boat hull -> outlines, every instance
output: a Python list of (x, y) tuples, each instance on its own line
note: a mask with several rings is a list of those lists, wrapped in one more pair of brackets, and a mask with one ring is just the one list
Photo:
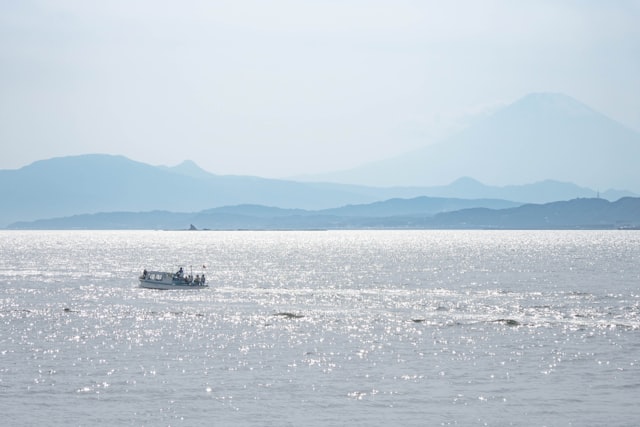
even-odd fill
[(195, 290), (199, 289), (208, 288), (208, 285), (204, 284), (182, 283), (167, 283), (155, 281), (140, 280), (140, 288), (163, 290)]

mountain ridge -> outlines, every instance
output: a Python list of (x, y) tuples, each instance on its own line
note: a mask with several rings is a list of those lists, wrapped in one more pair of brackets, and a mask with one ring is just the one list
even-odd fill
[[(317, 210), (335, 208), (350, 204), (362, 204), (395, 198), (409, 198), (421, 196), (473, 199), (504, 199), (522, 203), (540, 203), (584, 197), (602, 196), (611, 200), (640, 194), (640, 177), (636, 164), (640, 154), (640, 134), (623, 126), (573, 98), (560, 94), (541, 93), (528, 95), (472, 124), (467, 128), (436, 144), (426, 146), (406, 155), (367, 165), (346, 174), (343, 182), (304, 182), (235, 175), (217, 175), (204, 170), (189, 159), (175, 166), (154, 166), (132, 160), (120, 155), (92, 154), (40, 160), (16, 170), (0, 170), (0, 227), (16, 221), (110, 211), (141, 211), (164, 210), (175, 212), (190, 212), (229, 205), (250, 204)], [(367, 176), (375, 178), (378, 186), (357, 184)]]
[(406, 185), (429, 186), (443, 185), (462, 176), (469, 176), (493, 186), (500, 186), (552, 180), (563, 182), (572, 182), (582, 186), (604, 190), (613, 189), (640, 192), (640, 179), (635, 162), (640, 155), (640, 134), (584, 104), (564, 94), (537, 93), (526, 96), (442, 140), (393, 158), (367, 164), (348, 170), (306, 177), (304, 181), (325, 181), (367, 185)]
[[(361, 204), (396, 198), (410, 198), (422, 196), (470, 199), (504, 199), (522, 203), (569, 199), (577, 197), (594, 197), (597, 191), (567, 183), (547, 182), (522, 186), (490, 187), (470, 178), (454, 181), (450, 186), (428, 187), (372, 187), (326, 183), (304, 183), (247, 176), (225, 176), (212, 174), (200, 168), (193, 162), (184, 162), (176, 167), (154, 166), (132, 160), (122, 156), (92, 154), (40, 160), (17, 170), (0, 170), (0, 200), (4, 201), (0, 214), (0, 228), (17, 221), (25, 221), (90, 213), (121, 211), (134, 212), (160, 210), (179, 212), (190, 212), (217, 207), (251, 203), (285, 208), (328, 209), (351, 204)], [(604, 195), (615, 199), (632, 193), (618, 192)]]
[[(244, 205), (224, 207), (191, 213), (176, 213), (161, 211), (133, 213), (129, 212), (117, 212), (77, 215), (65, 218), (56, 218), (27, 222), (18, 222), (10, 225), (10, 229), (153, 229), (278, 230), (325, 229), (607, 229), (640, 228), (640, 198), (625, 197), (613, 202), (596, 198), (584, 198), (541, 204), (528, 204), (498, 209), (477, 207), (446, 211), (442, 207), (442, 200), (422, 198), (408, 200), (394, 199), (362, 206), (346, 206), (341, 209), (310, 211), (298, 209), (285, 209), (255, 205)], [(448, 203), (473, 203), (473, 201), (447, 200)], [(425, 209), (424, 200), (431, 205), (431, 211)], [(381, 205), (386, 205), (387, 209), (374, 209)]]

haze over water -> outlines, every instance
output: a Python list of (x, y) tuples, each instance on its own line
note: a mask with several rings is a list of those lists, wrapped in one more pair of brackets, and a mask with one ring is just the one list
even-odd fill
[[(550, 425), (636, 425), (640, 417), (637, 396), (640, 385), (640, 233), (633, 231), (354, 231), (316, 232), (222, 232), (84, 231), (38, 232), (0, 231), (0, 404), (6, 425)], [(137, 277), (143, 268), (173, 270), (181, 266), (199, 273), (204, 263), (210, 289), (199, 291), (152, 291), (138, 288)]]

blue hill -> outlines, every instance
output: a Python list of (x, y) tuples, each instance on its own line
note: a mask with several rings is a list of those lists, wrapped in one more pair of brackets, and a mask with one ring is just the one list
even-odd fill
[[(201, 169), (194, 162), (185, 162), (175, 167), (153, 166), (118, 156), (96, 154), (41, 160), (17, 170), (0, 170), (0, 198), (2, 205), (0, 212), (0, 228), (14, 222), (106, 212), (144, 212), (157, 211), (182, 212), (200, 212), (208, 209), (240, 205), (261, 205), (253, 210), (265, 210), (264, 206), (273, 206), (284, 209), (323, 210), (322, 215), (354, 216), (396, 215), (405, 208), (402, 200), (394, 204), (382, 203), (364, 208), (357, 206), (391, 199), (410, 199), (427, 195), (431, 200), (423, 202), (433, 206), (435, 198), (441, 198), (439, 211), (481, 206), (494, 208), (507, 207), (505, 200), (512, 200), (517, 204), (525, 202), (543, 202), (581, 197), (594, 197), (596, 191), (571, 184), (549, 181), (523, 186), (489, 187), (469, 178), (461, 179), (447, 186), (431, 187), (396, 187), (382, 188), (325, 183), (305, 183), (246, 176), (224, 176), (212, 174)], [(468, 204), (452, 203), (448, 199), (474, 199)], [(411, 201), (412, 209), (425, 211), (418, 201)], [(629, 194), (613, 194), (615, 198)]]
[[(124, 212), (89, 214), (29, 222), (18, 222), (11, 225), (12, 229), (206, 229), (226, 230), (249, 229), (399, 229), (608, 229), (640, 227), (640, 198), (623, 198), (615, 202), (595, 198), (527, 205), (497, 209), (478, 207), (447, 211), (442, 209), (477, 205), (492, 205), (491, 201), (479, 201), (448, 199), (415, 198), (409, 200), (395, 199), (371, 204), (348, 206), (337, 209), (311, 211), (298, 209), (285, 209), (253, 205), (243, 205), (217, 208), (194, 213), (175, 213), (160, 211), (136, 213)], [(504, 201), (497, 204), (509, 204)]]

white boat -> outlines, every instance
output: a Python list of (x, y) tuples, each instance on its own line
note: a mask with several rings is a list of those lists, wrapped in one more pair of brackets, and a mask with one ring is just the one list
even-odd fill
[(204, 274), (198, 275), (194, 278), (192, 274), (188, 275), (185, 275), (181, 266), (181, 268), (175, 273), (159, 271), (148, 271), (145, 269), (139, 279), (140, 283), (140, 287), (144, 288), (161, 290), (182, 289), (198, 289), (207, 288), (206, 279)]

